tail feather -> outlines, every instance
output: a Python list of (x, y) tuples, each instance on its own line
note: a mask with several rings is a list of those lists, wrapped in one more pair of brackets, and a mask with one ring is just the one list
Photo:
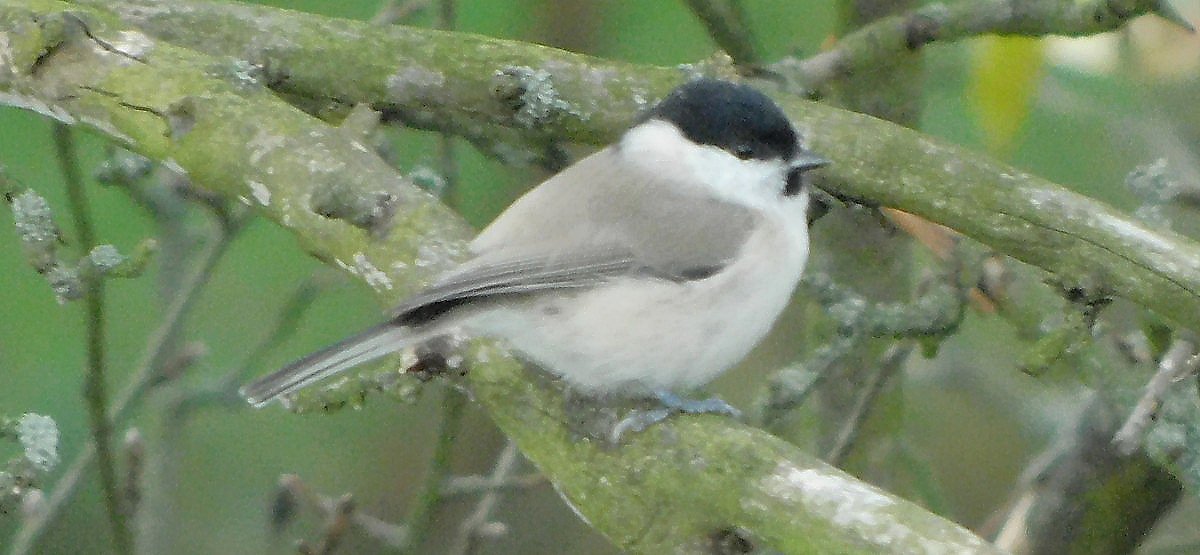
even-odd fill
[(392, 353), (419, 340), (421, 336), (412, 334), (409, 328), (399, 327), (390, 322), (385, 322), (300, 359), (277, 371), (242, 387), (240, 392), (254, 407), (261, 407), (275, 399), (295, 392), (307, 386), (351, 368)]

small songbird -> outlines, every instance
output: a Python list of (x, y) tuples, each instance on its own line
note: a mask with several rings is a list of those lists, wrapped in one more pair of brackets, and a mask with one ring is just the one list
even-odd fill
[(808, 253), (808, 172), (829, 162), (803, 147), (800, 137), (780, 108), (769, 97), (746, 85), (701, 78), (680, 86), (643, 115), (617, 142), (573, 164), (525, 194), (482, 231), (470, 246), (472, 257), (397, 307), (387, 321), (299, 360), (243, 388), (244, 397), (257, 406), (368, 361), (454, 330), (503, 339), (530, 361), (562, 379), (576, 392), (598, 397), (614, 395), (656, 397), (668, 408), (639, 428), (674, 412), (728, 412), (732, 409), (718, 400), (684, 401), (671, 392), (701, 386), (738, 362), (763, 338), (788, 303), (804, 269)]

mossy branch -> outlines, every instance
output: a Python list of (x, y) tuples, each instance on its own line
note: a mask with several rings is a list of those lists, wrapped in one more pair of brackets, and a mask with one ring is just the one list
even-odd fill
[[(318, 105), (366, 103), (413, 126), (457, 133), (494, 151), (513, 152), (558, 140), (602, 144), (616, 138), (642, 108), (695, 71), (733, 73), (729, 66), (673, 68), (622, 64), (540, 46), (464, 34), (393, 26), (387, 27), (254, 6), (182, 0), (165, 4), (139, 0), (111, 6), (127, 23), (167, 40), (215, 55), (236, 57), (278, 72), (270, 86)], [(1123, 296), (1194, 329), (1200, 329), (1200, 245), (1165, 230), (1152, 230), (1112, 207), (987, 157), (885, 121), (780, 94), (778, 99), (816, 150), (834, 161), (821, 184), (835, 194), (904, 210), (948, 226), (1013, 257), (1054, 273), (1065, 288), (1082, 288), (1090, 297)], [(1128, 10), (1119, 2), (1047, 3), (1058, 7), (1045, 23), (1034, 23), (1036, 13), (1021, 19), (1019, 31), (1077, 34), (1109, 30), (1140, 13), (1163, 9), (1164, 2), (1130, 0)], [(1123, 16), (1087, 19), (1092, 12), (1118, 8)]]
[[(241, 73), (242, 64), (163, 43), (122, 25), (103, 11), (47, 0), (21, 1), (0, 1), (0, 30), (8, 44), (0, 63), (0, 91), (5, 102), (39, 110), (65, 122), (86, 124), (125, 146), (187, 172), (194, 181), (225, 197), (241, 197), (294, 233), (311, 252), (332, 264), (336, 261), (364, 276), (386, 302), (395, 300), (428, 276), (413, 271), (421, 257), (431, 271), (457, 257), (469, 230), (456, 216), (408, 183), (345, 132), (302, 114)], [(656, 553), (703, 549), (714, 533), (741, 528), (785, 552), (855, 552), (952, 550), (988, 552), (991, 548), (971, 533), (914, 505), (858, 481), (766, 433), (717, 417), (676, 418), (616, 449), (573, 439), (565, 426), (558, 393), (534, 381), (500, 349), (485, 345), (476, 349), (468, 384), (497, 423), (600, 531), (626, 550)], [(314, 193), (337, 186), (382, 203), (381, 218), (370, 222), (321, 216), (309, 206)], [(442, 34), (458, 50), (466, 50), (461, 38)], [(527, 46), (511, 43), (515, 56)], [(627, 119), (632, 106), (618, 117)]]
[(830, 49), (802, 60), (788, 58), (771, 65), (770, 69), (803, 88), (816, 90), (831, 81), (865, 73), (935, 42), (947, 42), (987, 34), (1027, 36), (1061, 35), (1074, 36), (1090, 35), (1113, 30), (1144, 14), (1154, 13), (1186, 29), (1195, 30), (1166, 0), (1046, 0), (1031, 2), (1020, 0), (961, 0), (945, 3), (936, 1), (906, 13), (881, 18), (844, 36)]

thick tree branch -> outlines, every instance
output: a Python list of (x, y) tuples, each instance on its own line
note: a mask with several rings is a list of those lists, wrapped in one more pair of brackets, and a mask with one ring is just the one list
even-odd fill
[[(282, 73), (274, 88), (309, 99), (338, 99), (346, 104), (368, 103), (388, 113), (405, 114), (409, 125), (458, 133), (478, 144), (510, 147), (560, 139), (601, 145), (617, 137), (641, 109), (686, 77), (679, 69), (616, 63), (534, 45), (463, 34), (399, 27), (378, 28), (368, 24), (250, 6), (182, 0), (164, 4), (142, 1), (114, 3), (113, 7), (126, 22), (181, 45), (215, 54), (249, 60)], [(1153, 230), (1109, 206), (989, 158), (877, 119), (780, 95), (778, 99), (815, 149), (835, 161), (824, 173), (824, 187), (841, 196), (894, 207), (943, 224), (1011, 256), (1054, 273), (1066, 288), (1080, 287), (1090, 296), (1119, 295), (1155, 310), (1190, 328), (1200, 329), (1200, 246), (1168, 231)], [(1072, 7), (1051, 19), (1069, 27), (1058, 32), (1077, 34), (1102, 31), (1128, 19), (1107, 17), (1084, 24), (1084, 7)], [(513, 98), (512, 84), (532, 87)], [(1054, 31), (1054, 27), (1025, 23), (1031, 30)], [(1141, 0), (1135, 6), (1151, 9)]]
[[(909, 487), (885, 463), (899, 455), (904, 419), (903, 383), (884, 388), (888, 380), (877, 371), (901, 366), (880, 363), (892, 341), (874, 339), (856, 329), (849, 335), (858, 335), (857, 341), (844, 341), (844, 318), (836, 317), (830, 322), (805, 323), (806, 343), (815, 349), (828, 341), (848, 347), (814, 382), (815, 404), (812, 408), (818, 423), (815, 449), (826, 454), (826, 461), (880, 486), (899, 489)], [(876, 300), (906, 300), (912, 294), (914, 277), (911, 237), (896, 233), (870, 210), (832, 210), (823, 219), (824, 236), (812, 236), (829, 253), (823, 269), (833, 281), (860, 295)], [(918, 53), (894, 57), (885, 68), (844, 80), (830, 97), (838, 106), (912, 128), (918, 122), (923, 88), (922, 58)], [(841, 0), (836, 3), (839, 29), (855, 29), (884, 16), (910, 9), (918, 0)], [(884, 313), (868, 302), (860, 323), (865, 324)], [(815, 267), (811, 267), (808, 276), (815, 277)], [(892, 276), (882, 281), (876, 276)]]
[[(36, 108), (71, 121), (81, 120), (157, 159), (173, 161), (210, 189), (258, 201), (266, 212), (299, 235), (311, 251), (369, 277), (387, 300), (399, 296), (410, 274), (392, 263), (416, 260), (416, 244), (433, 244), (425, 254), (453, 249), (468, 231), (430, 200), (414, 193), (345, 137), (279, 104), (251, 79), (238, 80), (246, 66), (197, 55), (109, 25), (99, 13), (86, 14), (86, 33), (77, 18), (51, 17), (70, 8), (50, 1), (0, 3), (8, 47), (0, 63), (0, 87), (6, 102)], [(833, 548), (853, 544), (870, 551), (873, 523), (898, 527), (908, 542), (940, 537), (956, 542), (974, 542), (965, 532), (834, 472), (768, 436), (713, 418), (683, 418), (643, 435), (616, 453), (566, 439), (553, 394), (534, 386), (493, 350), (493, 364), (476, 365), (471, 383), (492, 415), (598, 527), (625, 548), (647, 550), (707, 535), (711, 526), (742, 525), (783, 547)], [(1101, 292), (1119, 292), (1196, 326), (1196, 247), (1171, 235), (1150, 232), (1104, 206), (985, 159), (871, 119), (805, 103), (785, 101), (818, 148), (839, 160), (828, 183), (835, 191), (916, 211)], [(375, 97), (413, 112), (442, 86), (483, 92), (462, 102), (429, 103), (424, 125), (457, 124), (464, 135), (487, 139), (493, 126), (506, 126), (517, 137), (570, 138), (585, 142), (607, 142), (644, 106), (681, 77), (674, 69), (617, 65), (524, 44), (406, 30), (372, 30), (298, 14), (261, 12), (293, 25), (291, 37), (317, 36), (316, 46), (291, 50), (273, 66), (287, 72), (290, 93), (328, 86), (362, 86), (413, 66), (457, 67), (454, 83), (415, 85), (408, 95)], [(486, 92), (496, 73), (520, 79), (545, 71), (551, 111), (528, 111), (529, 102), (547, 95), (520, 96), (520, 108)], [(307, 186), (348, 190), (350, 208), (366, 209), (356, 228), (308, 211)], [(397, 224), (384, 239), (375, 238), (377, 218), (366, 199), (399, 198), (386, 202)], [(238, 42), (208, 35), (206, 42), (255, 52), (251, 38), (264, 36), (254, 21)], [(336, 80), (293, 79), (312, 60), (335, 61), (321, 71), (338, 71)], [(838, 507), (884, 519), (828, 526)], [(242, 8), (214, 4), (209, 14), (225, 28), (240, 29), (227, 13)], [(470, 58), (430, 58), (431, 45), (447, 43)], [(603, 109), (587, 119), (569, 108), (580, 99), (592, 99)], [(378, 56), (383, 71), (359, 73), (365, 67), (348, 62), (361, 56)], [(689, 491), (678, 514), (662, 509), (662, 499), (676, 501), (679, 491)], [(359, 39), (338, 54), (324, 49), (355, 41), (329, 41), (334, 32)], [(766, 514), (739, 504), (748, 498), (779, 510)], [(780, 514), (799, 514), (809, 531), (778, 520)], [(229, 69), (225, 80), (192, 68)], [(594, 67), (606, 69), (586, 87), (579, 76), (595, 76)], [(307, 165), (312, 161), (341, 161), (340, 166)], [(168, 13), (185, 2), (173, 2), (157, 12)], [(371, 102), (373, 93), (347, 98)], [(176, 22), (173, 29), (191, 29), (193, 25)], [(680, 477), (680, 466), (698, 473)], [(715, 474), (729, 482), (709, 484)]]
[(245, 60), (257, 68), (266, 84), (310, 112), (334, 116), (357, 104), (367, 104), (382, 113), (385, 119), (413, 127), (454, 133), (511, 163), (540, 162), (551, 143), (565, 139), (594, 144), (606, 143), (627, 126), (632, 116), (677, 84), (684, 73), (677, 69), (657, 68), (647, 72), (637, 66), (570, 53), (547, 47), (468, 34), (334, 19), (246, 4), (193, 1), (177, 2), (83, 0), (79, 3), (112, 10), (128, 24), (175, 44), (219, 56)]
[[(109, 18), (104, 12), (46, 0), (0, 1), (0, 29), (8, 43), (0, 59), (0, 92), (6, 102), (37, 108), (60, 119), (88, 125), (146, 155), (173, 164), (216, 193), (228, 197), (241, 196), (298, 236), (310, 251), (328, 262), (337, 262), (370, 282), (384, 300), (393, 301), (425, 276), (413, 267), (435, 270), (457, 257), (469, 230), (454, 215), (393, 173), (383, 162), (344, 133), (300, 113), (236, 72), (240, 65), (156, 41)], [(474, 350), (469, 385), (496, 422), (599, 530), (624, 549), (639, 552), (697, 550), (715, 531), (741, 527), (784, 552), (991, 551), (986, 543), (954, 524), (841, 473), (773, 436), (726, 419), (709, 416), (676, 418), (636, 437), (617, 450), (574, 439), (566, 427), (559, 392), (538, 384), (499, 348), (483, 344)], [(349, 217), (325, 217), (313, 211), (312, 200), (332, 188), (344, 191), (339, 208), (349, 208)], [(487, 40), (440, 35), (465, 53)], [(363, 199), (382, 203), (391, 220), (354, 211), (373, 206)], [(485, 58), (498, 52), (493, 45), (473, 53)], [(633, 105), (616, 117), (627, 121)], [(525, 46), (513, 43), (515, 60)]]

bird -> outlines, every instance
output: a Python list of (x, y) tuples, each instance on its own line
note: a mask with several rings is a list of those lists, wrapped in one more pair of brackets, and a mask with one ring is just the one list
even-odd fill
[(737, 413), (720, 399), (688, 400), (678, 394), (703, 385), (741, 360), (767, 334), (792, 297), (808, 259), (808, 211), (811, 172), (830, 161), (806, 148), (800, 135), (776, 102), (750, 85), (702, 77), (680, 85), (639, 116), (617, 141), (569, 166), (521, 196), (471, 241), (469, 258), (393, 309), (385, 321), (310, 355), (241, 388), (242, 394), (253, 406), (261, 406), (358, 365), (439, 336), (459, 332), (503, 339), (525, 359), (564, 381), (570, 390), (591, 397), (639, 397), (657, 399), (662, 407), (626, 427), (641, 429), (675, 412)]

